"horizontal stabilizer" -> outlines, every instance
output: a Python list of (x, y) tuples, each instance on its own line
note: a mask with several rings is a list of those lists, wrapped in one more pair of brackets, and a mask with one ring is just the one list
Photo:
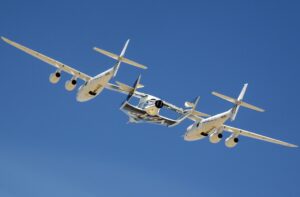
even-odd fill
[(227, 96), (217, 92), (212, 92), (212, 94), (222, 99), (232, 103), (236, 105), (242, 106), (259, 112), (264, 112), (265, 110), (255, 106), (247, 103), (243, 101), (240, 101), (231, 97)]
[(119, 57), (119, 55), (114, 54), (105, 50), (95, 47), (94, 46), (94, 50), (100, 53), (109, 57), (118, 61)]
[(240, 105), (247, 108), (260, 112), (264, 112), (265, 110), (255, 106), (247, 103), (243, 101), (242, 101)]
[(146, 66), (133, 61), (126, 58), (122, 56), (117, 55), (113, 53), (107, 51), (96, 47), (94, 47), (94, 50), (102, 54), (107, 56), (120, 62), (123, 62), (136, 67), (144, 69), (148, 69), (147, 68)]
[(218, 97), (222, 99), (232, 103), (235, 104), (236, 104), (236, 102), (237, 100), (233, 98), (227, 96), (219, 93), (217, 92), (212, 92), (213, 95)]

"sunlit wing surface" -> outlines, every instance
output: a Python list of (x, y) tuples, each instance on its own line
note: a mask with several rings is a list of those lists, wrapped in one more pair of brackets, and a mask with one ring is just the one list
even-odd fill
[(69, 66), (51, 58), (42, 54), (38, 52), (21, 45), (6, 38), (2, 37), (1, 37), (4, 41), (13, 46), (23, 51), (28, 54), (41, 60), (57, 68), (58, 69), (68, 73), (72, 75), (85, 81), (87, 81), (91, 79), (92, 77), (77, 70)]
[(248, 131), (233, 127), (225, 125), (224, 126), (224, 130), (225, 130), (232, 133), (236, 133), (236, 134), (252, 138), (264, 141), (281, 145), (289, 147), (299, 147), (296, 145), (292, 144), (282, 141), (265, 136)]

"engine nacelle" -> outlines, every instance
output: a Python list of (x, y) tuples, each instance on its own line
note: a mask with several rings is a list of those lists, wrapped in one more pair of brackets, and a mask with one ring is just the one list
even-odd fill
[(65, 85), (65, 89), (69, 91), (70, 91), (74, 90), (75, 86), (76, 88), (77, 80), (73, 78), (70, 80), (66, 81)]
[(58, 83), (60, 79), (61, 75), (62, 74), (58, 71), (57, 71), (54, 73), (50, 74), (49, 79), (50, 82), (54, 84)]
[(161, 108), (165, 105), (164, 104), (162, 100), (156, 100), (155, 102), (155, 106), (160, 109)]
[(238, 137), (236, 136), (238, 135), (233, 134), (225, 140), (225, 144), (228, 148), (232, 148), (236, 146), (239, 141)]
[(223, 134), (217, 131), (213, 132), (211, 135), (210, 133), (209, 139), (211, 143), (216, 143), (220, 142), (223, 136)]

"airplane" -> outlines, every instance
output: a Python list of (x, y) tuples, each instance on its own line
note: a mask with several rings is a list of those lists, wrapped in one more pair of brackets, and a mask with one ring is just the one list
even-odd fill
[(63, 71), (68, 73), (73, 76), (70, 80), (66, 81), (65, 86), (66, 90), (70, 91), (74, 90), (77, 84), (77, 80), (80, 79), (86, 82), (78, 88), (77, 94), (76, 98), (78, 102), (83, 102), (88, 101), (94, 98), (101, 93), (105, 87), (110, 85), (109, 81), (116, 76), (117, 73), (122, 62), (143, 69), (147, 69), (147, 67), (143, 65), (128, 59), (124, 57), (125, 52), (129, 43), (129, 40), (127, 40), (120, 54), (121, 55), (117, 55), (112, 53), (96, 47), (94, 47), (94, 50), (113, 59), (117, 60), (116, 64), (111, 68), (93, 77), (88, 75), (73, 68), (65, 64), (44, 55), (38, 52), (21, 45), (6, 38), (1, 37), (5, 42), (23, 51), (28, 54), (41, 60), (57, 68), (57, 70), (49, 76), (49, 81), (54, 84), (58, 83), (60, 79), (62, 70)]
[[(141, 68), (146, 69), (147, 67), (124, 57), (125, 52), (128, 46), (129, 40), (126, 42), (120, 55), (117, 55), (94, 46), (94, 50), (100, 53), (117, 60), (117, 63), (111, 68), (99, 74), (94, 77), (92, 77), (69, 66), (26, 47), (8, 39), (3, 37), (1, 37), (4, 41), (13, 46), (57, 68), (57, 70), (49, 76), (49, 81), (54, 84), (58, 83), (60, 79), (62, 71), (66, 72), (72, 75), (73, 77), (65, 83), (66, 90), (70, 91), (74, 90), (77, 84), (77, 78), (86, 82), (83, 85), (79, 87), (76, 98), (78, 102), (83, 102), (88, 101), (94, 98), (102, 92), (104, 88), (120, 92), (127, 93), (131, 91), (130, 87), (124, 84), (120, 83), (117, 85), (108, 82), (117, 75), (121, 62), (127, 63), (127, 64)], [(182, 109), (177, 107), (167, 102), (163, 101), (157, 97), (147, 94), (135, 91), (131, 94), (138, 95), (141, 100), (141, 105), (146, 106), (142, 108), (147, 113), (143, 115), (144, 122), (148, 116), (148, 122), (154, 122), (161, 123), (167, 126), (174, 126), (180, 123), (184, 118), (179, 120), (173, 120), (169, 118), (158, 115), (159, 111), (163, 106), (168, 108), (178, 113), (185, 115), (187, 113)], [(134, 112), (130, 112), (127, 110), (130, 116), (130, 122), (138, 122), (138, 118), (134, 116)], [(131, 107), (134, 108), (128, 101), (123, 106), (123, 111), (125, 112), (127, 108)], [(135, 90), (142, 87), (142, 85), (138, 83), (137, 87), (135, 87)], [(199, 115), (206, 115), (199, 112), (198, 116)], [(139, 110), (137, 107), (135, 110)], [(194, 112), (195, 115), (198, 112)]]
[(187, 128), (187, 130), (184, 136), (184, 140), (189, 141), (193, 141), (202, 139), (208, 136), (211, 143), (216, 143), (220, 142), (223, 136), (223, 131), (231, 132), (231, 135), (225, 140), (225, 144), (228, 148), (232, 148), (236, 146), (239, 141), (239, 135), (265, 141), (285, 146), (290, 147), (299, 147), (296, 145), (292, 144), (275, 139), (258, 134), (248, 131), (230, 126), (223, 124), (228, 120), (234, 121), (238, 112), (240, 106), (244, 107), (260, 112), (264, 112), (264, 110), (262, 109), (247, 103), (242, 100), (245, 94), (248, 84), (244, 84), (242, 91), (237, 99), (221, 94), (217, 92), (212, 92), (212, 94), (222, 99), (230, 102), (234, 104), (232, 108), (222, 113), (206, 118), (200, 118)]
[[(129, 121), (134, 123), (143, 122), (154, 123), (170, 127), (175, 126), (187, 118), (195, 122), (188, 127), (183, 140), (190, 141), (200, 140), (208, 136), (211, 143), (218, 143), (222, 139), (224, 130), (232, 134), (225, 140), (225, 145), (230, 148), (235, 147), (239, 141), (239, 135), (244, 136), (273, 143), (289, 147), (297, 147), (299, 146), (278, 140), (248, 131), (233, 127), (223, 124), (228, 120), (234, 121), (240, 106), (241, 106), (261, 112), (265, 111), (264, 110), (244, 102), (243, 98), (247, 88), (248, 84), (245, 84), (237, 100), (216, 92), (212, 92), (212, 94), (234, 104), (233, 108), (219, 114), (213, 116), (197, 111), (196, 107), (201, 97), (197, 97), (193, 102), (184, 102), (187, 109), (183, 109), (157, 97), (152, 95), (137, 91), (144, 86), (140, 84), (140, 76), (136, 81), (133, 87), (127, 85), (119, 82), (113, 84), (108, 81), (115, 77), (122, 62), (141, 68), (146, 69), (147, 67), (124, 57), (125, 51), (128, 45), (129, 41), (128, 39), (120, 55), (117, 55), (96, 47), (93, 49), (100, 53), (117, 60), (117, 62), (113, 67), (94, 77), (92, 77), (60, 62), (44, 55), (3, 37), (1, 37), (5, 42), (53, 66), (58, 69), (50, 75), (49, 79), (51, 83), (57, 83), (60, 79), (62, 70), (74, 76), (65, 83), (65, 87), (69, 92), (75, 89), (78, 78), (86, 82), (79, 87), (76, 99), (80, 102), (88, 101), (94, 98), (102, 92), (104, 88), (122, 93), (127, 94), (127, 97), (120, 109), (129, 116)], [(160, 115), (160, 109), (164, 107), (173, 111), (181, 116), (177, 119), (171, 119)], [(139, 105), (134, 105), (129, 102), (133, 96), (139, 99)]]
[[(137, 89), (144, 87), (141, 83), (140, 85), (141, 76), (139, 76), (132, 87), (117, 81), (117, 85), (110, 85), (108, 88), (122, 93), (129, 94), (119, 109), (129, 116), (129, 123), (152, 123), (162, 125), (169, 127), (172, 127), (177, 125), (187, 118), (191, 118), (197, 116), (201, 116), (205, 117), (210, 116), (204, 113), (195, 110), (196, 104), (190, 102), (186, 102), (191, 109), (183, 109), (176, 106), (170, 103), (155, 96), (137, 91)], [(174, 111), (180, 115), (179, 119), (172, 119), (161, 115), (160, 111), (163, 107), (170, 110)], [(138, 105), (134, 105), (130, 103), (131, 97), (135, 97), (139, 99)]]

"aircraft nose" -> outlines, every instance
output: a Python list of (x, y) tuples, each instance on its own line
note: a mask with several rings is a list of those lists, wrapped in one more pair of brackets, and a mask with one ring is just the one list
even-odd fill
[(185, 141), (187, 137), (187, 133), (186, 133), (182, 136), (184, 139)]
[(193, 125), (192, 125), (188, 126), (188, 127), (183, 137), (185, 141), (191, 141), (193, 138), (191, 131), (193, 130)]
[(183, 137), (185, 141), (190, 141), (190, 137), (188, 133), (189, 132), (185, 133)]

